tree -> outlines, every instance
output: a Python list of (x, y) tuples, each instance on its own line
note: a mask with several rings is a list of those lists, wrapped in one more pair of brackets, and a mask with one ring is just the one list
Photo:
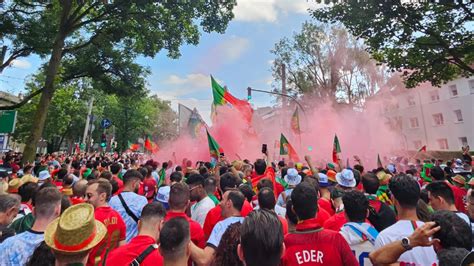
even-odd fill
[[(69, 143), (80, 140), (83, 131), (87, 113), (87, 106), (86, 102), (91, 92), (83, 89), (83, 82), (70, 82), (72, 83), (59, 85), (48, 110), (48, 113), (42, 137), (47, 143), (48, 152), (58, 151), (63, 143)], [(24, 105), (18, 109), (18, 118), (15, 131), (13, 137), (16, 141), (25, 142), (28, 138), (32, 129), (35, 125), (33, 120), (34, 116), (35, 108), (40, 99), (34, 97), (29, 104)], [(41, 86), (44, 81), (44, 75), (40, 74), (34, 76), (26, 85), (26, 90), (29, 92), (37, 90)]]
[(107, 96), (105, 101), (107, 104), (103, 106), (102, 111), (112, 122), (116, 133), (116, 140), (119, 145), (119, 150), (124, 150), (128, 148), (128, 142), (135, 142), (139, 138), (144, 139), (147, 135), (156, 140), (160, 141), (172, 139), (177, 136), (177, 114), (171, 109), (170, 102), (161, 100), (155, 95), (150, 96), (146, 95), (141, 96), (127, 97)]
[[(144, 87), (143, 75), (134, 75), (138, 73), (143, 74), (142, 68), (132, 61), (139, 55), (152, 57), (165, 48), (168, 52), (168, 56), (175, 58), (179, 57), (179, 47), (184, 43), (196, 45), (200, 36), (198, 23), (205, 32), (216, 31), (222, 33), (233, 16), (232, 10), (235, 4), (233, 1), (186, 1), (182, 2), (170, 1), (131, 1), (125, 0), (105, 1), (83, 1), (61, 0), (34, 2), (17, 0), (3, 4), (0, 14), (0, 33), (3, 47), (11, 45), (4, 54), (1, 67), (5, 67), (10, 60), (31, 54), (36, 54), (49, 59), (45, 66), (45, 81), (40, 89), (25, 97), (26, 101), (31, 99), (31, 95), (42, 93), (34, 116), (34, 127), (26, 144), (24, 155), (24, 161), (33, 159), (37, 143), (41, 136), (45, 123), (49, 106), (56, 91), (56, 83), (89, 76), (96, 85), (109, 91), (114, 91), (117, 84), (124, 90), (122, 94), (128, 94)], [(64, 62), (64, 73), (59, 72), (60, 67)], [(57, 80), (58, 73), (61, 78)]]
[(472, 3), (461, 1), (413, 1), (417, 3), (401, 3), (405, 1), (379, 1), (375, 0), (363, 1), (350, 0), (348, 1), (339, 1), (332, 6), (312, 11), (312, 16), (324, 22), (341, 22), (355, 36), (364, 40), (371, 55), (379, 62), (387, 64), (392, 70), (401, 72), (407, 87), (412, 88), (422, 82), (429, 81), (434, 86), (438, 86), (460, 76), (471, 76), (474, 72), (474, 35), (472, 27), (468, 25), (473, 19)]
[[(48, 152), (59, 151), (62, 145), (66, 143), (70, 147), (81, 140), (87, 116), (87, 103), (91, 97), (95, 97), (92, 113), (96, 119), (92, 123), (96, 129), (90, 132), (93, 139), (98, 140), (104, 131), (100, 127), (100, 121), (104, 118), (111, 119), (113, 127), (106, 130), (107, 134), (115, 133), (115, 139), (119, 144), (120, 151), (126, 149), (128, 141), (134, 142), (139, 138), (146, 136), (151, 136), (156, 140), (162, 141), (174, 138), (177, 134), (176, 113), (171, 109), (170, 102), (164, 101), (153, 95), (146, 93), (137, 94), (130, 96), (120, 96), (108, 94), (102, 90), (90, 89), (91, 83), (89, 77), (65, 84), (60, 83), (50, 105), (42, 137), (47, 143)], [(34, 98), (31, 103), (18, 108), (18, 117), (16, 129), (13, 135), (15, 140), (22, 142), (27, 140), (33, 126), (35, 106), (40, 99)], [(44, 81), (44, 75), (40, 73), (33, 76), (27, 84), (27, 91), (35, 91)]]
[(343, 28), (339, 26), (318, 23), (305, 22), (300, 32), (294, 34), (293, 38), (284, 38), (277, 43), (272, 51), (275, 56), (273, 68), (273, 75), (276, 80), (281, 80), (280, 64), (285, 64), (287, 71), (287, 81), (290, 93), (318, 99), (348, 103), (354, 106), (362, 106), (366, 97), (373, 95), (385, 81), (386, 75), (383, 68), (376, 66), (375, 61), (370, 59), (369, 54), (364, 51), (364, 46), (352, 36)]

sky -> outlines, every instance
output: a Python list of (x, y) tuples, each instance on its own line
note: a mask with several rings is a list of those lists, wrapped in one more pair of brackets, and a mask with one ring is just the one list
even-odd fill
[[(181, 57), (177, 59), (168, 59), (164, 50), (153, 58), (138, 58), (137, 62), (150, 68), (151, 72), (147, 79), (147, 86), (152, 94), (156, 94), (161, 98), (170, 101), (173, 109), (177, 110), (178, 102), (192, 108), (196, 107), (205, 121), (209, 124), (212, 98), (210, 79), (211, 74), (235, 96), (245, 100), (247, 96), (247, 87), (265, 90), (271, 90), (272, 75), (271, 68), (273, 57), (270, 51), (279, 40), (284, 37), (290, 37), (296, 32), (300, 30), (303, 22), (311, 19), (307, 9), (317, 7), (316, 1), (308, 0), (238, 0), (237, 5), (234, 9), (235, 18), (230, 22), (224, 34), (202, 32), (198, 46), (186, 45), (181, 47)], [(16, 94), (23, 91), (27, 77), (36, 72), (43, 61), (34, 55), (14, 62), (13, 67), (6, 69), (0, 76), (0, 91), (5, 91)], [(266, 94), (253, 92), (251, 103), (254, 108), (273, 105), (275, 98)]]

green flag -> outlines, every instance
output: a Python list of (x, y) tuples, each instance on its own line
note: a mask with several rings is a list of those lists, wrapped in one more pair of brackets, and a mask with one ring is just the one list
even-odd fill
[(221, 149), (219, 145), (216, 141), (209, 133), (206, 129), (206, 131), (208, 140), (210, 154), (212, 158), (214, 158), (217, 160), (219, 157), (220, 152), (222, 152), (222, 147)]
[(160, 187), (165, 181), (166, 173), (166, 169), (162, 168), (161, 168), (158, 173), (159, 177), (159, 178), (158, 182), (157, 187)]

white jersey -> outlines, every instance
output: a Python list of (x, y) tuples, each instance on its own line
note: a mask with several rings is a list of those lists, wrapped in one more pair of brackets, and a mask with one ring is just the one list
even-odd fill
[[(417, 227), (420, 227), (424, 225), (424, 223), (420, 221), (399, 220), (399, 221), (384, 230), (380, 232), (375, 242), (375, 248), (377, 249), (392, 242), (400, 240), (411, 235)], [(399, 262), (406, 265), (427, 266), (438, 265), (438, 262), (436, 254), (431, 246), (429, 247), (416, 247), (409, 251), (403, 253), (400, 257), (398, 261)]]

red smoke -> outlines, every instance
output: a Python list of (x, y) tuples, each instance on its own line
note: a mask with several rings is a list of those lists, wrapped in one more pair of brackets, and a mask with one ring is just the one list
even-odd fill
[[(317, 106), (304, 112), (300, 111), (300, 126), (302, 130), (301, 137), (291, 132), (291, 116), (296, 107), (274, 108), (274, 117), (264, 120), (255, 111), (251, 127), (237, 110), (224, 106), (218, 107), (217, 122), (209, 128), (209, 132), (223, 149), (228, 160), (245, 159), (254, 160), (262, 157), (261, 150), (262, 144), (267, 144), (269, 157), (273, 160), (283, 159), (288, 160), (287, 156), (279, 156), (279, 148), (274, 142), (279, 140), (281, 132), (285, 135), (303, 160), (305, 154), (311, 156), (318, 166), (331, 161), (332, 149), (334, 134), (338, 135), (341, 148), (341, 159), (345, 165), (347, 157), (350, 161), (350, 165), (354, 164), (353, 156), (358, 154), (367, 168), (375, 168), (378, 152), (382, 157), (396, 150), (401, 150), (405, 147), (400, 145), (400, 136), (392, 131), (382, 115), (383, 102), (376, 100), (371, 100), (366, 103), (363, 111), (356, 111), (343, 104), (333, 104), (329, 103)], [(162, 161), (173, 159), (179, 163), (185, 158), (194, 161), (210, 161), (210, 155), (205, 130), (203, 130), (197, 139), (192, 139), (185, 131), (177, 140), (166, 143), (161, 143), (161, 149), (155, 159)], [(305, 106), (310, 106), (315, 103), (308, 102)]]

